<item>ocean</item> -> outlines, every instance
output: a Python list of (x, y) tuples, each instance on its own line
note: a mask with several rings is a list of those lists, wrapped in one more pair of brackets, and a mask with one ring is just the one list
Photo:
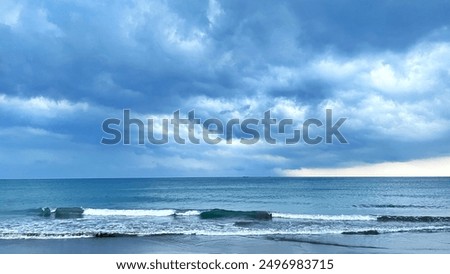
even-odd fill
[(0, 253), (450, 253), (450, 178), (299, 178), (239, 177), (233, 178), (163, 178), (133, 179), (62, 179), (40, 180), (0, 180)]

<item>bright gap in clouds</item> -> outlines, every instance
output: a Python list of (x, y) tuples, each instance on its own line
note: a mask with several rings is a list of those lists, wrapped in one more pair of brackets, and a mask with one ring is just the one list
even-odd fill
[(406, 162), (388, 162), (373, 164), (369, 164), (343, 168), (308, 168), (284, 170), (280, 173), (284, 176), (301, 177), (378, 177), (445, 177), (450, 176), (450, 157), (440, 157), (438, 158), (434, 158), (408, 161)]

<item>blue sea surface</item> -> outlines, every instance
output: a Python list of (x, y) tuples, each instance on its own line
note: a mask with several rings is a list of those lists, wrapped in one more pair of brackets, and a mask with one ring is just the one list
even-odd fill
[[(242, 236), (259, 236), (279, 240), (292, 239), (297, 236), (319, 235), (343, 237), (378, 237), (383, 234), (408, 240), (408, 235), (439, 235), (440, 239), (447, 239), (448, 250), (439, 249), (445, 253), (450, 252), (450, 178), (273, 178), (244, 177), (240, 178), (160, 178), (138, 179), (63, 179), (41, 180), (0, 180), (0, 240), (29, 239), (61, 239), (169, 235), (203, 235), (211, 237)], [(431, 251), (434, 246), (427, 246)]]

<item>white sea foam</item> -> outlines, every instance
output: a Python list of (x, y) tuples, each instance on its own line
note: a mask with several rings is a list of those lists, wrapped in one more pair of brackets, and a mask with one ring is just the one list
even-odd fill
[(172, 209), (153, 210), (133, 209), (96, 209), (88, 208), (84, 210), (84, 215), (89, 216), (128, 216), (133, 217), (148, 216), (159, 217), (172, 216), (174, 215), (176, 211)]
[[(165, 229), (152, 229), (139, 231), (131, 229), (119, 229), (115, 228), (103, 232), (107, 234), (130, 235), (144, 236), (161, 235), (187, 235), (210, 236), (259, 236), (282, 235), (322, 235), (327, 234), (356, 233), (362, 233), (366, 231), (375, 230), (371, 227), (354, 229), (336, 228), (310, 228), (284, 229), (280, 230), (276, 229), (246, 229), (242, 230), (231, 227), (228, 229), (219, 229), (212, 227), (206, 227), (194, 229), (190, 229), (186, 227), (185, 229), (181, 228)], [(96, 236), (96, 232), (88, 230), (78, 230), (71, 232), (48, 231), (44, 234), (31, 229), (26, 232), (5, 232), (0, 231), (0, 239), (64, 239), (91, 238)], [(448, 231), (449, 226), (423, 226), (419, 227), (404, 227), (382, 228), (376, 228), (376, 232), (383, 233), (414, 232), (439, 231)]]
[(377, 220), (377, 216), (363, 215), (322, 215), (300, 214), (278, 213), (272, 213), (272, 218), (294, 219), (318, 220), (329, 221), (370, 221)]
[(450, 227), (446, 226), (421, 226), (417, 227), (401, 227), (387, 228), (383, 228), (377, 229), (381, 232), (384, 233), (388, 233), (407, 232), (421, 232), (429, 230), (432, 231), (449, 230), (450, 228)]
[(190, 211), (182, 212), (177, 212), (176, 215), (179, 216), (196, 216), (200, 215), (201, 212), (196, 210), (188, 210)]

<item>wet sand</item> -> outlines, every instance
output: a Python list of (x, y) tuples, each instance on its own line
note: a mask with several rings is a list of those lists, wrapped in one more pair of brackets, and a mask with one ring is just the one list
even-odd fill
[(34, 239), (10, 240), (0, 240), (0, 253), (5, 254), (178, 254), (198, 253), (213, 254), (378, 254), (383, 253), (387, 254), (402, 253), (408, 254), (421, 253), (433, 253), (450, 254), (450, 239), (447, 233), (434, 233), (430, 234), (416, 233), (403, 238), (399, 235), (388, 234), (384, 235), (300, 235), (248, 236), (208, 236), (186, 235), (166, 235), (146, 237), (120, 237), (98, 238), (64, 239), (48, 239), (44, 240)]

